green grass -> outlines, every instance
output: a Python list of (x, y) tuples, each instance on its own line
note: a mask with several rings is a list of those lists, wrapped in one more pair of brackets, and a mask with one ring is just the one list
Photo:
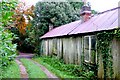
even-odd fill
[[(58, 69), (59, 68), (59, 66), (53, 67), (53, 65), (55, 66), (55, 64), (51, 65), (50, 62), (48, 59), (47, 64), (46, 61), (43, 60), (44, 59), (43, 57), (33, 58), (33, 60), (43, 65), (44, 66), (50, 71), (55, 74), (55, 75), (58, 76), (59, 78), (79, 78), (69, 74), (66, 71), (62, 71)], [(54, 60), (51, 59), (51, 62), (55, 62)], [(58, 67), (56, 68), (56, 67)], [(49, 58), (48, 58), (49, 59)], [(56, 62), (57, 62), (57, 61)], [(61, 64), (62, 65), (62, 64)], [(62, 67), (61, 68), (62, 68)]]
[(29, 78), (47, 78), (46, 74), (40, 69), (40, 67), (35, 64), (31, 61), (27, 59), (20, 59), (20, 60), (26, 68)]
[[(14, 61), (9, 65), (7, 67), (3, 67), (1, 68), (2, 71), (0, 72), (1, 73), (0, 78), (20, 78), (20, 70), (19, 70), (19, 67), (17, 63)], [(2, 72), (2, 73), (1, 72)]]

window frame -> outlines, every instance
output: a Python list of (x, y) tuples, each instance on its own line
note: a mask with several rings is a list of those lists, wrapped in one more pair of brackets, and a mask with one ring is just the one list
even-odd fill
[[(96, 41), (97, 40), (95, 35), (88, 35), (88, 36), (84, 36), (83, 39), (84, 42), (83, 42), (83, 48), (84, 48), (84, 51), (83, 52), (84, 52), (84, 62), (86, 62), (86, 63), (93, 63), (93, 64), (96, 63), (96, 60), (97, 58), (96, 57), (97, 56), (97, 51), (96, 50), (97, 50), (97, 47), (96, 47), (97, 41)], [(87, 46), (85, 45), (86, 43), (85, 43), (86, 41), (85, 41), (86, 38), (88, 38), (89, 40), (88, 40), (89, 42), (88, 42), (88, 46), (89, 47), (88, 50), (89, 50), (88, 56), (89, 55), (89, 59), (87, 61), (85, 57), (87, 56), (85, 55), (86, 53), (85, 53), (85, 50), (86, 49), (85, 46)], [(94, 39), (95, 39), (95, 49), (92, 48), (92, 37), (95, 37)], [(92, 50), (95, 51), (95, 53), (94, 56), (92, 56)], [(92, 60), (92, 57), (94, 57), (96, 59)], [(95, 61), (94, 60), (95, 60)]]

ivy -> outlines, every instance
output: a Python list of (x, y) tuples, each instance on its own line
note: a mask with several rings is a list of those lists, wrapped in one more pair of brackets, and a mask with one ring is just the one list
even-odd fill
[[(112, 63), (113, 58), (111, 52), (110, 43), (112, 42), (113, 38), (115, 38), (119, 40), (120, 40), (120, 29), (116, 29), (116, 30), (109, 31), (105, 31), (101, 33), (98, 33), (97, 35), (98, 43), (97, 43), (98, 57), (101, 53), (102, 57), (104, 72), (104, 79), (108, 78), (110, 76), (112, 79), (113, 71), (113, 61)], [(106, 73), (109, 71), (110, 71), (110, 73)]]
[(114, 34), (115, 34), (116, 39), (120, 40), (120, 29), (116, 29), (118, 30), (115, 30)]

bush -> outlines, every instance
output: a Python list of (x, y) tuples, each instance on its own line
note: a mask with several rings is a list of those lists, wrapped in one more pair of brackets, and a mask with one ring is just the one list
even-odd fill
[(9, 32), (2, 27), (0, 27), (0, 54), (1, 54), (0, 58), (1, 66), (6, 66), (11, 63), (9, 62), (11, 61), (15, 58), (16, 52), (16, 47), (17, 45), (16, 44), (12, 44), (13, 37), (14, 37), (12, 33), (10, 32)]

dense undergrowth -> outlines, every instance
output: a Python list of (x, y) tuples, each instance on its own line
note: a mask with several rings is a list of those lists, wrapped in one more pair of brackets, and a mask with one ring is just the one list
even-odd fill
[[(49, 69), (49, 68), (53, 68), (50, 70), (52, 71), (58, 76), (61, 78), (67, 78), (65, 77), (72, 78), (77, 78), (88, 79), (86, 80), (90, 79), (94, 79), (95, 75), (94, 77), (94, 72), (90, 71), (89, 72), (85, 72), (84, 68), (79, 65), (69, 64), (63, 64), (65, 63), (61, 60), (56, 59), (58, 58), (52, 57), (53, 58), (49, 57), (46, 57), (42, 56), (42, 57), (35, 58), (32, 60), (34, 60), (45, 66)], [(61, 76), (60, 73), (63, 73)], [(67, 76), (64, 76), (65, 75)]]

